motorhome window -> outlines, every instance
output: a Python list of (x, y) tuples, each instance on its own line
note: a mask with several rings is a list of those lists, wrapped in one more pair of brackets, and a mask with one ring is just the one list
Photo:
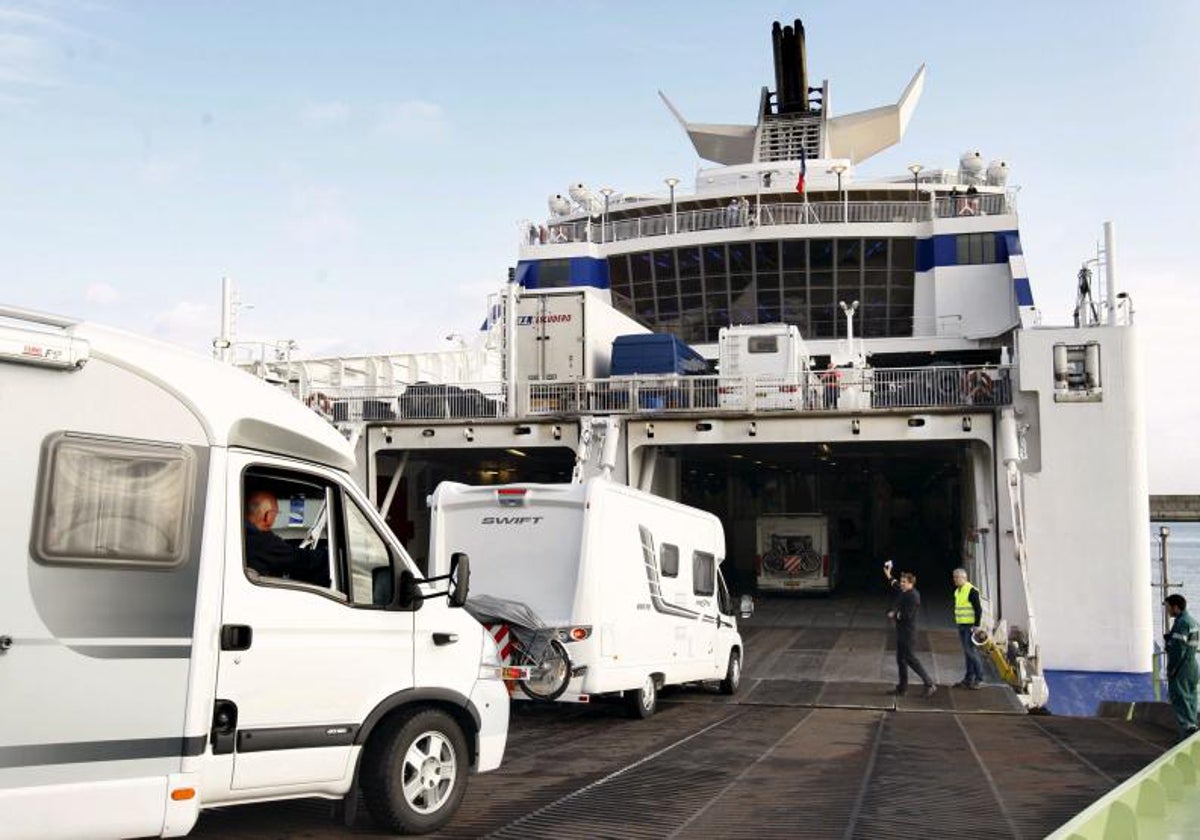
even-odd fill
[(748, 352), (752, 354), (778, 353), (778, 336), (749, 336), (747, 346)]
[(391, 568), (390, 555), (386, 544), (373, 527), (370, 521), (353, 500), (345, 498), (346, 520), (346, 540), (348, 548), (349, 599), (353, 604), (384, 606), (390, 602), (392, 577), (383, 571)]
[(679, 550), (677, 546), (672, 544), (663, 543), (660, 549), (659, 560), (660, 572), (663, 577), (669, 577), (673, 578), (678, 577), (679, 571)]
[(695, 595), (702, 596), (712, 596), (715, 591), (715, 580), (716, 568), (715, 557), (710, 553), (697, 551), (693, 553), (693, 590)]
[(195, 454), (187, 446), (97, 438), (61, 433), (47, 440), (39, 489), (38, 521), (36, 525), (35, 554), (42, 561), (74, 564), (171, 566), (183, 563), (190, 539), (189, 528), (195, 473)]
[(729, 592), (724, 576), (718, 571), (717, 575), (718, 597), (718, 603), (720, 612), (725, 615), (734, 615), (734, 603), (732, 597)]
[(242, 507), (244, 542), (244, 561), (247, 577), (259, 584), (288, 586), (296, 583), (319, 587), (342, 601), (349, 589), (345, 577), (333, 561), (336, 556), (337, 533), (334, 527), (337, 488), (331, 483), (315, 476), (289, 471), (248, 470), (244, 478)]

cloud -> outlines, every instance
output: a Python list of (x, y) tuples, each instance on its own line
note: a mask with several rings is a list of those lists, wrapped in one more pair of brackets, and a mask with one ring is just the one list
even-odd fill
[(295, 190), (292, 197), (290, 217), (285, 224), (285, 230), (290, 238), (307, 245), (342, 245), (350, 243), (357, 237), (359, 229), (358, 221), (347, 207), (342, 192), (336, 188), (314, 187), (306, 187)]
[(438, 137), (445, 133), (448, 128), (448, 122), (441, 106), (421, 99), (412, 99), (379, 107), (377, 129), (381, 134), (407, 140), (418, 140)]
[(351, 108), (347, 103), (339, 101), (309, 103), (301, 110), (300, 119), (306, 125), (319, 128), (340, 126), (347, 123), (351, 115)]
[(219, 323), (216, 306), (188, 301), (180, 301), (168, 310), (157, 313), (152, 319), (152, 331), (155, 336), (165, 340), (199, 349), (207, 346), (211, 347), (211, 341), (218, 331)]
[(117, 301), (119, 297), (116, 289), (111, 285), (105, 282), (94, 282), (89, 285), (85, 292), (85, 299), (88, 303), (100, 305), (109, 305)]

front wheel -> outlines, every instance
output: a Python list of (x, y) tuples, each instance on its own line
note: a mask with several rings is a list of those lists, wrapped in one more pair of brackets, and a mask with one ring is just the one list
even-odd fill
[(736, 693), (740, 685), (741, 675), (741, 667), (740, 656), (737, 650), (731, 650), (726, 675), (720, 683), (720, 692), (725, 695), (732, 695)]
[(407, 717), (398, 717), (374, 736), (363, 758), (362, 788), (366, 805), (374, 821), (383, 828), (402, 834), (421, 834), (437, 830), (451, 819), (465, 794), (469, 760), (465, 736), (457, 722), (443, 711), (426, 709)]
[(652, 716), (657, 708), (657, 685), (653, 675), (648, 675), (640, 688), (626, 693), (627, 714), (631, 717), (637, 719), (646, 719)]

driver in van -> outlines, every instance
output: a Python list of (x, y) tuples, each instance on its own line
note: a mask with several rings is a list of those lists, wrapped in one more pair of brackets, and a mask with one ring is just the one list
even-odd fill
[(302, 548), (291, 544), (272, 531), (279, 509), (278, 499), (270, 491), (260, 490), (248, 494), (245, 504), (245, 546), (246, 566), (264, 576), (289, 579), (325, 587), (330, 586), (327, 552), (316, 548)]

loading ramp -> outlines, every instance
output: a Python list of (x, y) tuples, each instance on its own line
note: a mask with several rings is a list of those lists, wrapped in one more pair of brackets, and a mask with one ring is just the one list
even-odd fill
[[(622, 704), (601, 701), (585, 705), (515, 703), (505, 763), (498, 771), (473, 777), (460, 813), (438, 837), (553, 838), (868, 838), (1043, 837), (1161, 755), (1175, 734), (1148, 721), (1028, 715), (1009, 688), (995, 680), (979, 692), (944, 687), (961, 677), (961, 655), (953, 628), (938, 619), (949, 606), (927, 599), (920, 654), (943, 688), (932, 698), (886, 696), (896, 674), (882, 594), (803, 601), (810, 609), (798, 610), (790, 599), (762, 599), (744, 634), (749, 653), (741, 693), (728, 698), (709, 688), (682, 688), (662, 693), (659, 713), (645, 722), (626, 720)], [(353, 827), (333, 822), (328, 801), (303, 800), (238, 807), (203, 813), (193, 837), (269, 840), (285, 836), (320, 838), (380, 836), (361, 808)]]

